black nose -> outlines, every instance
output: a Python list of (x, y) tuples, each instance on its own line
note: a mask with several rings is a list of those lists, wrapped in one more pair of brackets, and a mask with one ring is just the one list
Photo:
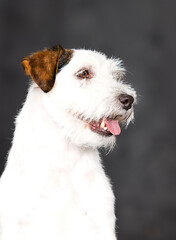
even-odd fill
[(134, 98), (130, 95), (125, 94), (121, 94), (120, 96), (119, 94), (119, 101), (121, 102), (122, 106), (125, 110), (127, 110), (131, 108), (134, 101)]

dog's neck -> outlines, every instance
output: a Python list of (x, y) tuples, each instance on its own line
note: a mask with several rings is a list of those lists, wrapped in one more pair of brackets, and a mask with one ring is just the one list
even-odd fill
[[(18, 163), (24, 165), (25, 161), (28, 164), (33, 165), (37, 164), (36, 160), (36, 156), (32, 158), (33, 154), (38, 154), (38, 164), (44, 164), (49, 165), (52, 161), (53, 167), (57, 164), (59, 168), (62, 165), (70, 167), (78, 160), (83, 158), (84, 155), (88, 156), (96, 153), (98, 156), (98, 152), (96, 149), (88, 148), (84, 148), (74, 145), (65, 137), (59, 124), (54, 121), (49, 115), (43, 104), (42, 97), (44, 93), (38, 94), (38, 91), (42, 91), (39, 89), (31, 87), (29, 91), (27, 98), (21, 111), (16, 120), (16, 127), (14, 135), (13, 144), (12, 148), (9, 155), (9, 165), (11, 160), (14, 166), (16, 160), (20, 162)], [(15, 152), (19, 148), (15, 145), (20, 142), (21, 144), (20, 148), (24, 150), (22, 156), (18, 156), (18, 152), (16, 152), (17, 158), (10, 159), (11, 151)], [(65, 152), (68, 152), (66, 160)], [(33, 163), (33, 159), (35, 159), (35, 163)], [(72, 156), (74, 156), (74, 160)], [(74, 154), (71, 153), (74, 152)]]

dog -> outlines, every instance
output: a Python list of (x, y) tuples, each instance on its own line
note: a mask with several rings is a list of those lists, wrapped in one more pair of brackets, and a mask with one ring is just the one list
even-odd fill
[(108, 58), (105, 54), (91, 50), (79, 49), (65, 49), (59, 45), (32, 54), (22, 60), (22, 65), (26, 74), (32, 79), (25, 102), (15, 121), (15, 130), (11, 148), (9, 152), (6, 166), (0, 181), (0, 240), (83, 240), (116, 240), (114, 204), (115, 199), (109, 178), (105, 174), (99, 152), (99, 148), (111, 149), (115, 146), (116, 136), (122, 131), (120, 126), (127, 125), (134, 117), (134, 105), (136, 101), (136, 92), (129, 84), (125, 83), (125, 70), (120, 59)]

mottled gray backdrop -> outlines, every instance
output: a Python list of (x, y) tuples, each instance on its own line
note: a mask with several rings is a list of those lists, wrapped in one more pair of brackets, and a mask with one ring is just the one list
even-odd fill
[(107, 156), (102, 152), (107, 174), (111, 176), (116, 198), (117, 229), (119, 240), (176, 240), (176, 109), (176, 81), (175, 77), (176, 69), (176, 1), (168, 0), (84, 0), (33, 0), (27, 1), (23, 0), (0, 0), (0, 107), (0, 171), (2, 172), (6, 158), (7, 152), (10, 146), (14, 127), (13, 120), (15, 115), (19, 110), (24, 99), (28, 85), (28, 81), (21, 68), (20, 61), (23, 57), (34, 51), (50, 46), (60, 44), (67, 48), (89, 48), (103, 51), (109, 56), (117, 56), (123, 59), (128, 72), (127, 79), (135, 88), (138, 93), (138, 104), (135, 110), (136, 119), (134, 125), (130, 125), (128, 129), (123, 131), (117, 140), (117, 146), (114, 151)]

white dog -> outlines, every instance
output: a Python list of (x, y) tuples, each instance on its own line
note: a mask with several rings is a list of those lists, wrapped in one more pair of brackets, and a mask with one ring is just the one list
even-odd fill
[(89, 50), (71, 50), (63, 49), (60, 45), (50, 49), (46, 49), (23, 59), (22, 64), (26, 73), (34, 81), (31, 85), (25, 102), (22, 109), (16, 119), (16, 126), (11, 150), (10, 150), (6, 167), (0, 182), (0, 240), (7, 240), (116, 240), (115, 228), (114, 197), (110, 182), (103, 169), (100, 157), (97, 149), (101, 147), (112, 148), (115, 142), (115, 135), (121, 134), (119, 123), (127, 125), (133, 117), (133, 107), (136, 97), (135, 91), (128, 85), (123, 82), (125, 71), (119, 59), (108, 59), (104, 54)]

